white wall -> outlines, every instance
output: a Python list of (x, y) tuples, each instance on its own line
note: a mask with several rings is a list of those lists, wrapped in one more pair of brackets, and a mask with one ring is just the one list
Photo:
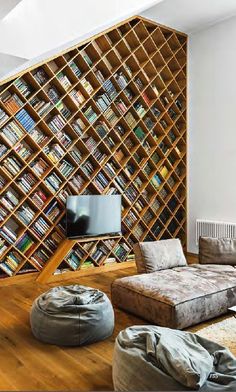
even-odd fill
[(189, 154), (189, 180), (188, 187), (189, 191), (188, 206), (189, 213), (188, 222), (188, 251), (196, 253), (197, 249), (195, 245), (195, 218), (204, 218), (223, 221), (236, 222), (236, 16), (218, 24), (208, 29), (192, 35), (189, 40)]

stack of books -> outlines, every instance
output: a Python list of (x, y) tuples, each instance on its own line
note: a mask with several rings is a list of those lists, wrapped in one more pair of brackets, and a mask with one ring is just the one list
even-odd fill
[(117, 109), (120, 113), (122, 115), (126, 112), (128, 108), (127, 107), (125, 103), (122, 99), (117, 99), (119, 100), (115, 100), (115, 102), (114, 102)]
[(57, 101), (59, 102), (56, 105), (56, 107), (60, 113), (64, 116), (65, 119), (68, 119), (71, 115), (72, 113), (71, 112), (65, 104), (65, 103), (61, 101)]
[(108, 186), (109, 182), (103, 173), (99, 172), (94, 179), (94, 182), (100, 191), (102, 191)]
[(77, 174), (73, 176), (72, 179), (69, 180), (69, 183), (72, 188), (75, 192), (79, 192), (84, 184), (85, 182), (83, 178), (78, 174)]
[(161, 111), (155, 106), (154, 105), (151, 109), (151, 113), (152, 112), (154, 116), (158, 118), (161, 114)]
[(86, 160), (86, 161), (82, 166), (81, 164), (81, 169), (86, 176), (90, 178), (94, 172), (95, 170), (94, 166), (90, 160)]
[(25, 233), (24, 233), (17, 242), (15, 246), (16, 246), (16, 248), (20, 250), (26, 257), (28, 257), (30, 253), (31, 253), (35, 246), (35, 242), (34, 241), (30, 236), (29, 234)]
[(54, 144), (53, 144), (45, 146), (43, 150), (44, 152), (53, 164), (57, 163), (64, 155), (65, 153), (61, 146), (57, 143), (56, 143)]
[(21, 109), (15, 116), (16, 118), (20, 123), (27, 132), (35, 126), (35, 122), (25, 109)]
[(9, 213), (6, 209), (1, 206), (0, 211), (0, 222), (3, 222), (5, 220)]
[(39, 187), (31, 196), (31, 199), (37, 207), (41, 209), (47, 201), (47, 197), (43, 190)]
[(41, 178), (49, 168), (49, 166), (45, 161), (43, 158), (40, 157), (30, 163), (30, 166), (35, 174), (39, 177)]
[(80, 151), (79, 151), (77, 147), (74, 146), (72, 150), (69, 151), (69, 153), (74, 160), (79, 164), (81, 163), (82, 159), (82, 155)]
[(70, 176), (71, 172), (72, 173), (75, 168), (71, 163), (64, 159), (63, 159), (59, 166), (58, 167), (59, 172), (66, 178)]
[(156, 190), (157, 189), (158, 189), (162, 182), (160, 178), (156, 173), (151, 179), (150, 182)]
[(23, 259), (16, 251), (12, 251), (8, 253), (3, 262), (0, 263), (0, 267), (7, 275), (12, 276), (19, 266)]
[(109, 108), (104, 112), (104, 116), (107, 120), (112, 127), (118, 120), (118, 118), (116, 114), (112, 109), (113, 108)]
[(160, 204), (159, 200), (158, 199), (154, 199), (151, 204), (150, 206), (152, 210), (156, 213), (159, 209), (161, 205)]
[(0, 134), (5, 141), (11, 146), (15, 145), (19, 139), (20, 139), (23, 137), (24, 133), (14, 120), (13, 120), (8, 123), (0, 130)]
[(143, 220), (147, 225), (153, 220), (154, 216), (154, 214), (149, 210), (147, 210), (143, 216)]
[(12, 155), (9, 156), (3, 160), (2, 165), (2, 169), (6, 169), (5, 170), (10, 177), (13, 178), (21, 171), (22, 167), (22, 165), (16, 157)]
[(97, 144), (96, 140), (91, 136), (87, 138), (85, 138), (83, 139), (86, 146), (91, 153), (95, 148), (96, 148)]
[(130, 251), (130, 249), (127, 244), (123, 242), (124, 243), (121, 243), (117, 244), (113, 251), (114, 255), (121, 261), (123, 261), (125, 260), (127, 256)]
[(2, 239), (0, 239), (0, 256), (2, 256), (5, 252), (7, 250), (7, 246), (5, 245), (5, 241)]
[(14, 149), (17, 154), (21, 156), (21, 158), (27, 161), (30, 156), (31, 158), (33, 151), (27, 144), (23, 143), (19, 143), (17, 145)]
[(45, 246), (46, 246), (50, 249), (49, 250), (53, 252), (54, 251), (58, 248), (59, 244), (63, 241), (63, 236), (56, 231), (52, 231), (54, 232), (50, 234), (51, 235), (47, 237), (44, 242)]
[(153, 226), (151, 230), (153, 234), (157, 237), (161, 231), (162, 229), (162, 228), (161, 224), (157, 221)]
[(9, 118), (8, 114), (2, 109), (0, 107), (0, 126)]
[(18, 194), (17, 194), (9, 189), (0, 197), (0, 203), (6, 208), (10, 211), (13, 211), (15, 208), (19, 203), (19, 198)]
[(34, 218), (35, 214), (35, 212), (30, 208), (28, 204), (24, 203), (17, 211), (16, 214), (20, 221), (21, 220), (25, 225), (29, 225)]
[(46, 208), (44, 211), (44, 214), (53, 222), (55, 221), (58, 216), (61, 212), (61, 209), (59, 205), (57, 200), (53, 200)]
[(47, 74), (46, 73), (43, 68), (41, 68), (41, 67), (37, 69), (33, 74), (33, 75), (36, 80), (40, 85), (41, 86), (45, 84), (49, 79)]
[(40, 216), (40, 217), (36, 219), (34, 223), (32, 224), (31, 229), (37, 237), (41, 238), (40, 239), (44, 237), (44, 236), (50, 228), (49, 224), (48, 224), (42, 216)]
[(123, 72), (118, 72), (120, 73), (115, 73), (114, 77), (115, 77), (117, 83), (121, 89), (123, 89), (127, 86), (128, 82), (129, 82), (127, 78)]
[(124, 91), (125, 96), (127, 97), (130, 102), (132, 101), (135, 95), (134, 95), (133, 91), (129, 88), (125, 88)]
[(48, 113), (52, 106), (51, 102), (46, 102), (46, 101), (41, 99), (36, 96), (35, 97), (31, 99), (30, 103), (31, 105), (34, 109), (40, 115), (38, 116), (42, 116)]
[(50, 85), (47, 91), (47, 94), (51, 101), (55, 104), (60, 100), (61, 95), (56, 88), (57, 87), (51, 86)]
[(97, 264), (101, 265), (103, 261), (106, 257), (109, 252), (105, 245), (100, 244), (96, 249), (95, 249), (91, 255), (91, 257), (94, 261)]
[(130, 128), (133, 129), (137, 121), (136, 120), (132, 114), (133, 113), (129, 112), (124, 116), (125, 120)]
[(58, 194), (58, 196), (63, 203), (66, 204), (67, 197), (72, 194), (70, 189), (67, 187), (65, 188), (64, 188), (61, 190), (60, 191)]
[(95, 127), (95, 129), (98, 134), (101, 138), (105, 137), (109, 131), (109, 130), (105, 122), (104, 121), (100, 121), (100, 123), (99, 121)]
[(0, 190), (2, 190), (6, 184), (6, 179), (1, 176), (0, 177)]
[(0, 233), (2, 237), (6, 240), (7, 240), (8, 243), (12, 244), (16, 241), (17, 237), (16, 233), (8, 226), (7, 225), (3, 225), (0, 229)]
[(79, 248), (75, 249), (72, 249), (66, 257), (65, 260), (73, 270), (77, 270), (80, 266), (81, 260), (81, 252)]
[(136, 103), (135, 101), (134, 108), (141, 119), (146, 113), (146, 110), (141, 102), (137, 101)]
[(82, 75), (82, 72), (79, 68), (75, 62), (76, 61), (70, 61), (69, 66), (74, 73), (78, 78)]
[(55, 172), (53, 172), (47, 177), (46, 177), (44, 181), (47, 186), (49, 189), (53, 194), (57, 192), (60, 187), (62, 183), (62, 181), (59, 177)]
[(126, 225), (131, 229), (137, 221), (138, 218), (136, 216), (132, 211), (129, 211), (128, 215), (123, 219), (125, 220), (123, 220)]
[(41, 130), (36, 127), (36, 128), (31, 129), (28, 133), (29, 133), (34, 141), (40, 146), (44, 145), (49, 139), (50, 138), (41, 131)]
[(27, 193), (33, 188), (36, 183), (36, 179), (33, 175), (33, 174), (29, 172), (25, 172), (24, 174), (17, 179), (17, 185), (26, 193)]
[(48, 123), (49, 128), (51, 129), (53, 133), (57, 133), (57, 132), (61, 131), (66, 124), (66, 122), (60, 114), (53, 116)]
[(0, 143), (0, 159), (5, 155), (8, 150), (8, 149), (5, 145)]
[(79, 107), (85, 102), (85, 98), (82, 93), (78, 90), (72, 89), (74, 90), (71, 90), (69, 94), (71, 98), (76, 105), (78, 107)]
[(145, 231), (143, 227), (139, 224), (137, 224), (133, 229), (132, 231), (134, 236), (138, 239), (136, 240), (140, 240), (142, 237)]
[(32, 89), (30, 85), (22, 78), (18, 79), (17, 78), (14, 82), (14, 84), (23, 96), (26, 98), (31, 94), (33, 90)]
[(31, 259), (40, 270), (42, 269), (45, 263), (46, 263), (50, 256), (44, 248), (41, 247), (36, 250), (36, 251), (31, 257)]
[(57, 77), (61, 84), (64, 88), (66, 90), (68, 90), (72, 85), (70, 81), (66, 75), (62, 72), (59, 72), (57, 75)]
[(94, 99), (96, 103), (96, 104), (101, 112), (107, 111), (105, 110), (110, 106), (111, 102), (109, 97), (107, 93), (103, 93), (101, 94), (97, 94)]
[(107, 92), (108, 95), (111, 100), (115, 99), (115, 98), (118, 94), (118, 93), (114, 85), (111, 80), (110, 81), (109, 79), (105, 81), (102, 85), (103, 89)]
[(25, 104), (21, 100), (16, 93), (13, 93), (13, 94), (8, 91), (1, 97), (2, 102), (3, 102), (5, 107), (8, 111), (10, 113), (13, 115)]
[(76, 133), (80, 136), (83, 134), (83, 130), (85, 129), (85, 125), (83, 121), (79, 118), (77, 118), (77, 119), (73, 121), (71, 125), (72, 125), (72, 127)]
[(133, 203), (136, 199), (138, 195), (137, 191), (135, 189), (132, 185), (128, 185), (130, 186), (126, 189), (124, 193), (126, 197), (127, 198)]
[(89, 82), (85, 77), (81, 79), (80, 82), (83, 87), (90, 96), (93, 93), (94, 89), (90, 82)]
[(90, 124), (92, 124), (97, 118), (97, 114), (92, 107), (93, 106), (89, 106), (87, 109), (85, 109), (83, 113), (85, 117), (86, 117)]

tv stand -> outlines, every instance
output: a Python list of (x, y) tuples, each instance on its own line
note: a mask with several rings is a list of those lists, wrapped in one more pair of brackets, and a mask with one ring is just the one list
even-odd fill
[[(36, 280), (41, 283), (46, 283), (53, 274), (62, 261), (76, 244), (82, 242), (88, 242), (104, 240), (121, 238), (123, 236), (121, 235), (114, 235), (110, 235), (94, 237), (89, 237), (78, 239), (69, 239), (67, 238), (62, 241), (55, 252), (47, 262), (44, 268)], [(116, 264), (119, 265), (119, 263)], [(74, 271), (73, 274), (75, 273)]]

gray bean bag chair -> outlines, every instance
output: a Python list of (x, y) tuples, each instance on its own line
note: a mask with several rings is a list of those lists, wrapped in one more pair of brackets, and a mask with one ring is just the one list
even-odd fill
[(31, 310), (30, 319), (31, 327), (33, 335), (41, 341), (52, 344), (70, 346), (82, 345), (96, 342), (107, 338), (113, 333), (114, 325), (114, 312), (110, 301), (104, 293), (96, 289), (78, 285), (72, 285), (68, 286), (62, 286), (53, 288), (38, 297), (34, 302)]
[(120, 332), (116, 340), (113, 361), (113, 381), (115, 391), (181, 391), (198, 390), (202, 392), (213, 391), (236, 391), (236, 359), (227, 349), (213, 342), (202, 338), (196, 334), (189, 333), (155, 326), (134, 326)]

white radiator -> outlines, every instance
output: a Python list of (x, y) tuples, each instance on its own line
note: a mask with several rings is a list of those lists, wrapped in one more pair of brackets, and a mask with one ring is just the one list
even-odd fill
[(220, 222), (216, 221), (212, 221), (197, 219), (196, 222), (196, 244), (198, 245), (200, 235), (201, 236), (219, 238), (225, 237), (226, 238), (236, 238), (236, 223)]

